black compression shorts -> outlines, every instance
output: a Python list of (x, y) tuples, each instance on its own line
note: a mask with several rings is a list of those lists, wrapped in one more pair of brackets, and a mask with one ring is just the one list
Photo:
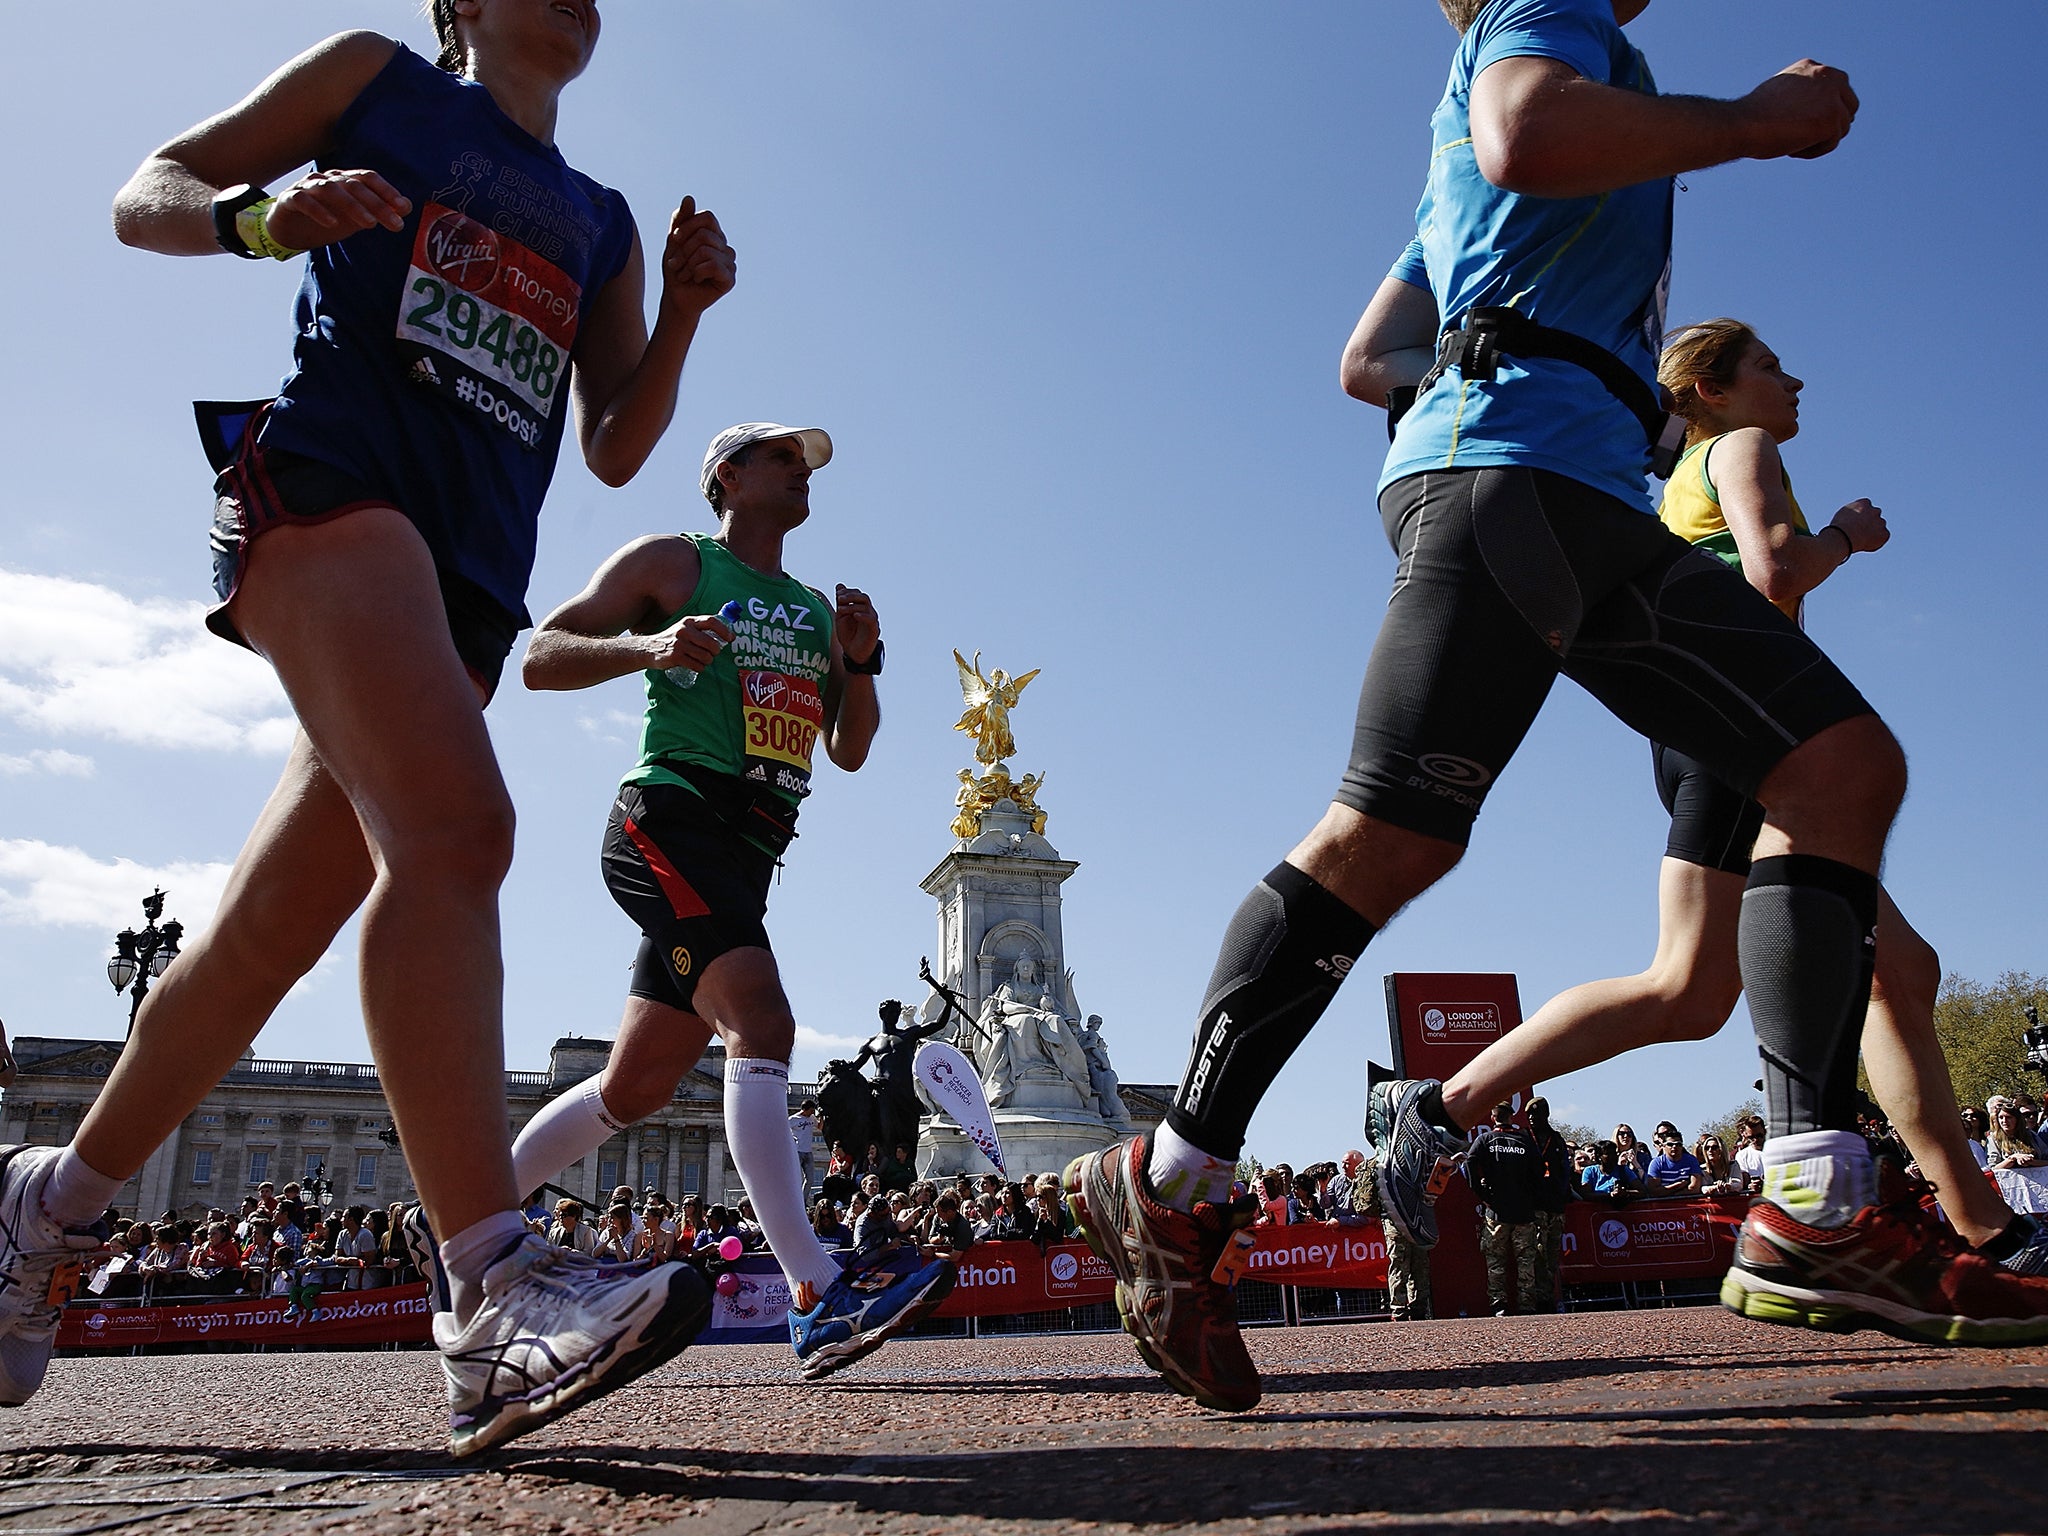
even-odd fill
[[(271, 528), (287, 525), (314, 526), (369, 507), (394, 505), (348, 473), (321, 460), (283, 450), (262, 448), (256, 441), (260, 412), (242, 437), (233, 462), (215, 480), (216, 508), (210, 539), (218, 604), (206, 613), (207, 627), (221, 638), (247, 645), (228, 612), (244, 576), (250, 545)], [(489, 695), (494, 694), (522, 622), (474, 583), (451, 572), (437, 570), (447, 622), (458, 656)]]
[(1667, 747), (1652, 743), (1653, 765), (1659, 796), (1672, 819), (1665, 856), (1687, 863), (1742, 876), (1749, 873), (1753, 845), (1765, 817), (1762, 805), (1723, 784), (1698, 761)]
[(602, 857), (603, 876), (612, 895), (644, 935), (631, 973), (630, 994), (689, 1012), (702, 969), (719, 956), (742, 947), (770, 948), (764, 920), (776, 858), (740, 836), (695, 792), (672, 784), (652, 783), (622, 787), (606, 829)]
[(1789, 750), (1833, 724), (1873, 712), (1855, 688), (1802, 631), (1719, 559), (1672, 534), (1654, 517), (1565, 476), (1524, 468), (1482, 468), (1411, 475), (1387, 487), (1381, 497), (1382, 522), (1399, 559), (1395, 584), (1361, 690), (1351, 759), (1335, 799), (1367, 815), (1463, 846), (1489, 788), (1517, 749), (1559, 672), (1572, 678), (1633, 729), (1709, 765), (1718, 778), (1749, 796)]

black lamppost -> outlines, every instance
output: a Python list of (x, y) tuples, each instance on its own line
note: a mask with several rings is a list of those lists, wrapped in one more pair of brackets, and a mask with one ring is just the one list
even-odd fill
[(184, 925), (175, 918), (158, 927), (157, 920), (162, 916), (167, 895), (159, 888), (142, 902), (147, 924), (140, 932), (125, 929), (116, 936), (116, 952), (107, 963), (107, 975), (116, 992), (127, 989), (132, 997), (129, 1025), (131, 1035), (137, 1013), (153, 979), (161, 976), (178, 953)]

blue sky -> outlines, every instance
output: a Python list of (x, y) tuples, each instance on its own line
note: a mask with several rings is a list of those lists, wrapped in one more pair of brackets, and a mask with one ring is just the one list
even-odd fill
[[(687, 191), (720, 214), (740, 257), (740, 286), (705, 322), (670, 437), (631, 487), (609, 492), (566, 456), (545, 513), (531, 605), (544, 612), (630, 536), (707, 523), (695, 466), (715, 430), (754, 417), (826, 426), (839, 446), (788, 559), (802, 577), (868, 588), (890, 638), (883, 735), (861, 775), (824, 771), (770, 916), (814, 1070), (913, 977), (937, 930), (919, 880), (946, 851), (961, 738), (951, 648), (1039, 677), (1017, 711), (1017, 770), (1048, 773), (1049, 837), (1082, 867), (1067, 887), (1067, 955), (1126, 1080), (1174, 1080), (1222, 926), (1244, 891), (1320, 813), (1345, 758), (1353, 699), (1393, 568), (1372, 500), (1384, 418), (1337, 391), (1336, 356), (1357, 312), (1408, 235), (1453, 36), (1429, 0), (981, 4), (617, 0), (593, 71), (565, 97), (560, 141), (574, 163), (627, 192), (647, 230)], [(1750, 318), (1810, 385), (1789, 465), (1810, 515), (1867, 494), (1887, 509), (1895, 537), (1816, 594), (1808, 623), (1899, 731), (1915, 775), (1888, 866), (1890, 889), (1955, 970), (2041, 969), (2042, 535), (2033, 376), (2045, 325), (2023, 282), (2044, 241), (2031, 81), (2048, 65), (2036, 4), (1975, 5), (1967, 33), (1941, 8), (1900, 0), (1659, 0), (1631, 30), (1667, 90), (1732, 96), (1807, 53), (1850, 70), (1864, 115), (1835, 157), (1696, 172), (1680, 199), (1672, 319)], [(20, 152), (1, 266), (15, 363), (0, 386), (0, 1014), (15, 1033), (119, 1035), (126, 1015), (102, 971), (111, 937), (157, 878), (196, 926), (280, 765), (283, 711), (261, 665), (202, 633), (209, 489), (187, 402), (263, 393), (286, 363), (293, 270), (223, 259), (176, 261), (123, 250), (106, 231), (110, 196), (146, 152), (329, 31), (364, 25), (430, 46), (406, 0), (104, 2), (84, 34), (72, 8), (21, 9), (1, 71), (0, 128)], [(1385, 1056), (1384, 971), (1514, 970), (1528, 1011), (1558, 988), (1647, 961), (1663, 827), (1643, 746), (1565, 684), (1491, 799), (1466, 864), (1382, 936), (1253, 1124), (1251, 1150), (1298, 1163), (1356, 1143), (1365, 1057)], [(504, 690), (490, 717), (522, 824), (505, 906), (508, 1062), (533, 1068), (557, 1034), (611, 1031), (635, 938), (598, 881), (596, 846), (639, 705), (635, 682), (568, 697)], [(1715, 1041), (1652, 1052), (1549, 1085), (1562, 1119), (1699, 1122), (1747, 1093), (1754, 1049), (1741, 1014)], [(258, 1040), (263, 1055), (363, 1059), (350, 932)]]

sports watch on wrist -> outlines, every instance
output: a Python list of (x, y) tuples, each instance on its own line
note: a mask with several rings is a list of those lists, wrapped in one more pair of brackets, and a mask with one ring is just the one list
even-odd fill
[(875, 648), (866, 662), (857, 662), (849, 655), (842, 654), (843, 665), (846, 672), (853, 675), (879, 676), (883, 671), (885, 648), (883, 641), (878, 638)]
[(216, 240), (222, 249), (243, 259), (258, 260), (265, 259), (266, 253), (252, 249), (244, 242), (236, 226), (237, 215), (265, 200), (269, 195), (265, 190), (244, 183), (223, 190), (212, 200), (211, 208)]

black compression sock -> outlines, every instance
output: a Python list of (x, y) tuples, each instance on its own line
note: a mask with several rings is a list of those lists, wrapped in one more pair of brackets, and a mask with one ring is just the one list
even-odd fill
[(1416, 1101), (1416, 1108), (1427, 1122), (1456, 1136), (1467, 1135), (1467, 1128), (1460, 1126), (1450, 1117), (1443, 1101), (1441, 1083), (1430, 1082)]
[(2033, 1235), (2034, 1224), (2025, 1216), (2015, 1215), (2003, 1230), (1991, 1239), (1972, 1250), (1988, 1260), (2000, 1263), (2026, 1246)]
[(1762, 1058), (1771, 1136), (1824, 1130), (1856, 1131), (1856, 1076), (1862, 1025), (1870, 994), (1880, 887), (1876, 877), (1831, 859), (1793, 854), (1757, 860), (1752, 866), (1739, 920), (1739, 952), (1742, 976)]
[(1241, 1152), (1249, 1118), (1280, 1070), (1315, 1024), (1375, 931), (1374, 926), (1300, 870), (1283, 862), (1254, 887), (1229, 923), (1204, 1002), (1189, 1067), (1166, 1121), (1178, 1135), (1215, 1156), (1233, 1158)]

